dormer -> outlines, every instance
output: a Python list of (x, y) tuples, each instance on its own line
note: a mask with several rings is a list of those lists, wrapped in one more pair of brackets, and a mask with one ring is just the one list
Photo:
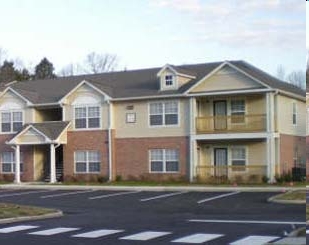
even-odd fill
[(157, 75), (160, 81), (160, 90), (176, 90), (179, 88), (184, 84), (193, 79), (195, 79), (195, 76), (188, 74), (189, 72), (174, 66), (167, 64), (157, 73)]

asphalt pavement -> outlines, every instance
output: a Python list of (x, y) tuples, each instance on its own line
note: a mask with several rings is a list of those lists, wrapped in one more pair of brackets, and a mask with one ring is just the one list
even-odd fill
[(85, 190), (63, 190), (51, 189), (11, 190), (1, 189), (0, 194), (0, 202), (10, 202), (27, 205), (33, 205), (58, 209), (64, 212), (64, 217), (42, 220), (36, 220), (0, 225), (0, 234), (1, 244), (27, 245), (32, 244), (63, 244), (67, 245), (74, 244), (188, 244), (230, 244), (234, 245), (249, 244), (262, 244), (282, 238), (294, 228), (305, 226), (305, 205), (287, 205), (267, 202), (267, 199), (277, 193), (265, 192), (251, 192), (231, 191), (221, 192), (165, 191), (161, 192), (133, 190), (121, 191), (83, 189)]

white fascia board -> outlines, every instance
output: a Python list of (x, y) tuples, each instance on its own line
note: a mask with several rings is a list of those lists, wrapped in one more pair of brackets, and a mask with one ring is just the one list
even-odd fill
[[(46, 141), (45, 143), (48, 143), (53, 141), (43, 133), (37, 129), (32, 125), (28, 125), (27, 127), (11, 139), (7, 144), (16, 144), (15, 141), (16, 137), (17, 138), (27, 131), (27, 130), (32, 129), (42, 136), (43, 137), (44, 137)], [(23, 142), (22, 144), (24, 144)], [(34, 144), (33, 142), (32, 144)]]
[(184, 77), (192, 78), (193, 79), (197, 77), (190, 75), (182, 73), (177, 72), (171, 65), (167, 64), (162, 68), (161, 68), (159, 72), (157, 73), (157, 77), (161, 76), (162, 72), (167, 69), (171, 70), (175, 75), (178, 75)]
[(79, 88), (83, 85), (85, 84), (93, 89), (102, 95), (108, 100), (109, 100), (112, 98), (104, 92), (99, 89), (86, 80), (83, 80), (68, 93), (62, 98), (58, 101), (58, 104), (63, 104), (65, 99), (73, 93)]
[(16, 95), (18, 97), (24, 101), (25, 101), (28, 106), (30, 106), (34, 104), (31, 102), (19, 93), (12, 88), (11, 87), (7, 87), (0, 95), (0, 97), (1, 97), (9, 91), (10, 91)]
[(60, 142), (60, 139), (63, 133), (66, 132), (66, 131), (69, 127), (71, 124), (71, 120), (68, 124), (63, 130), (60, 134), (58, 138), (55, 140), (54, 141), (58, 143)]
[(222, 62), (219, 66), (214, 69), (209, 73), (206, 75), (191, 87), (183, 93), (187, 94), (196, 87), (202, 83), (202, 82), (210, 77), (215, 73), (220, 70), (223, 66), (227, 64), (227, 62)]
[(282, 94), (287, 96), (290, 97), (300, 100), (305, 102), (306, 101), (306, 97), (308, 95), (307, 93), (306, 96), (303, 96), (298, 95), (293, 93), (282, 90), (278, 90), (279, 94)]
[(196, 97), (207, 96), (224, 95), (242, 94), (262, 93), (273, 92), (277, 91), (274, 89), (247, 89), (249, 90), (244, 90), (226, 91), (222, 91), (210, 92), (198, 93), (186, 94), (187, 97)]
[(210, 134), (204, 134), (194, 135), (191, 137), (195, 140), (221, 140), (240, 139), (265, 139), (268, 137), (268, 133), (267, 132), (257, 133), (245, 133), (237, 132), (239, 133), (234, 133)]

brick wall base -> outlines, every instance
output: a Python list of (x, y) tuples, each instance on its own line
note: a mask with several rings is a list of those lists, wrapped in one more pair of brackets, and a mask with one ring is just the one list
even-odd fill
[[(137, 138), (115, 139), (115, 156), (116, 168), (115, 175), (120, 177), (124, 180), (146, 180), (155, 181), (178, 180), (188, 180), (189, 171), (189, 141), (187, 137), (161, 137), (159, 138)], [(179, 163), (180, 169), (179, 173), (150, 173), (149, 150), (152, 149), (179, 149)]]
[[(108, 177), (108, 131), (98, 130), (96, 131), (75, 131), (67, 132), (67, 144), (63, 146), (63, 157), (64, 177), (64, 181), (96, 181)], [(98, 174), (75, 174), (74, 157), (74, 152), (79, 150), (84, 151), (99, 151), (101, 156), (101, 172)]]
[(290, 135), (280, 134), (280, 172), (281, 174), (291, 172), (293, 167), (294, 167), (294, 149), (297, 148), (298, 154), (298, 162), (303, 162), (304, 164), (306, 157), (306, 137), (300, 136), (294, 136)]

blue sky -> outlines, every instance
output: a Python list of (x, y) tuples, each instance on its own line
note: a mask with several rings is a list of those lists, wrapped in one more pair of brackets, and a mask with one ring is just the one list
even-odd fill
[(305, 1), (293, 0), (231, 0), (227, 1), (207, 0), (69, 0), (55, 0), (51, 1), (43, 0), (0, 0), (1, 11), (0, 20), (0, 46), (6, 50), (10, 58), (18, 57), (23, 60), (26, 66), (35, 66), (44, 55), (52, 62), (58, 71), (67, 64), (81, 62), (88, 52), (94, 51), (101, 53), (115, 53), (119, 58), (119, 64), (118, 69), (132, 69), (148, 67), (161, 66), (167, 63), (176, 64), (210, 62), (214, 61), (232, 59), (243, 59), (271, 73), (276, 75), (277, 65), (282, 64), (288, 72), (305, 68), (306, 51), (305, 40), (306, 10)]

